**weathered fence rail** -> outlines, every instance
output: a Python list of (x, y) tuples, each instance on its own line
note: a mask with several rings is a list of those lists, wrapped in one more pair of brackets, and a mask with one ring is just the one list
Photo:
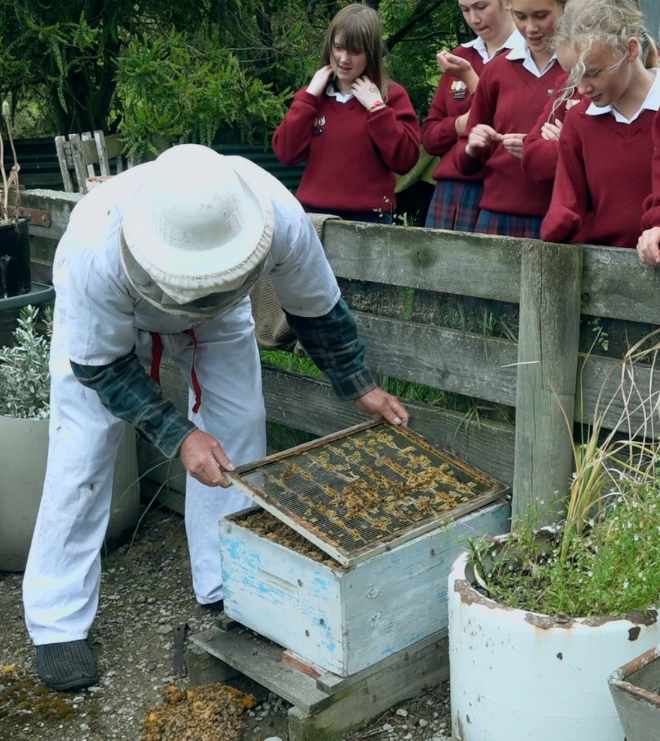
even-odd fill
[[(564, 491), (571, 472), (571, 441), (562, 411), (577, 421), (590, 420), (605, 379), (617, 379), (618, 358), (579, 353), (580, 316), (660, 325), (660, 270), (640, 266), (633, 251), (606, 247), (554, 245), (541, 242), (420, 229), (331, 221), (325, 225), (324, 248), (335, 273), (343, 281), (358, 282), (361, 301), (353, 301), (353, 309), (369, 305), (371, 310), (354, 312), (368, 347), (367, 362), (376, 373), (516, 408), (516, 425), (472, 418), (436, 407), (412, 403), (412, 428), (514, 487), (514, 511), (521, 512), (538, 498), (550, 499), (554, 492)], [(365, 419), (355, 405), (338, 402), (326, 382), (272, 368), (264, 367), (264, 392), (269, 420), (321, 436)], [(441, 325), (432, 315), (411, 317), (409, 295), (424, 292), (427, 303), (448, 294), (519, 305), (518, 342)], [(76, 196), (46, 191), (26, 192), (25, 205), (50, 212), (50, 227), (31, 226), (35, 240), (34, 259), (40, 269), (46, 270)], [(174, 367), (164, 373), (164, 389), (184, 409), (188, 391)], [(635, 373), (641, 388), (660, 390), (660, 371), (645, 366)], [(399, 287), (403, 298), (390, 302), (384, 311), (378, 308), (379, 297), (393, 286)], [(624, 409), (620, 402), (609, 409), (605, 424), (614, 425)], [(143, 467), (155, 462), (154, 455), (143, 450)], [(635, 415), (632, 424), (641, 424), (641, 414)]]

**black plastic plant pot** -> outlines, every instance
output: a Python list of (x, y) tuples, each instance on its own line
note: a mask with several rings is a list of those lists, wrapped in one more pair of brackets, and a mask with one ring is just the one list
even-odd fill
[(24, 216), (15, 221), (0, 224), (0, 299), (24, 294), (31, 290), (30, 258), (29, 217)]

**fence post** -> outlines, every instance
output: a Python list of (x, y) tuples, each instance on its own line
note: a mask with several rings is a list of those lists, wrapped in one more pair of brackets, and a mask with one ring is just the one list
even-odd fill
[(577, 378), (582, 264), (582, 250), (576, 246), (545, 243), (538, 241), (525, 244), (522, 251), (520, 313), (517, 380), (514, 477), (512, 513), (514, 517), (539, 508), (548, 521), (560, 510), (551, 503), (565, 494), (572, 470), (572, 432), (567, 426), (562, 409), (572, 424)]
[(660, 5), (658, 4), (658, 0), (641, 0), (640, 5), (645, 17), (645, 24), (653, 38), (657, 41), (660, 35)]

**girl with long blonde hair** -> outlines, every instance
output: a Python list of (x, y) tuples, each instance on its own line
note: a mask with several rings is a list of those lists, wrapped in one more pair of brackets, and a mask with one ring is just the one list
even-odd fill
[(660, 79), (655, 46), (643, 24), (643, 17), (637, 0), (571, 0), (557, 30), (555, 42), (558, 57), (570, 74), (570, 87), (574, 86), (585, 99), (566, 113), (559, 141), (559, 158), (551, 205), (542, 225), (541, 235), (544, 240), (578, 242), (634, 248), (637, 243), (644, 201), (651, 191), (652, 126), (660, 104)]

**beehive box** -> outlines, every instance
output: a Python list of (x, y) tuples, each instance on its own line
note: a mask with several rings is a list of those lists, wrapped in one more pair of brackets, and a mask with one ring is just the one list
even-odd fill
[[(347, 677), (447, 627), (446, 585), (449, 568), (470, 537), (485, 533), (501, 534), (508, 529), (509, 505), (501, 499), (505, 488), (408, 431), (369, 423), (243, 467), (235, 483), (303, 537), (308, 548), (283, 545), (252, 528), (250, 518), (259, 516), (259, 507), (233, 515), (220, 522), (225, 608), (227, 615), (317, 665), (340, 676)], [(349, 496), (340, 501), (336, 493), (357, 495), (367, 482), (378, 496), (366, 492), (362, 514)], [(455, 480), (455, 474), (461, 482), (455, 497), (442, 489), (440, 479)], [(440, 512), (428, 509), (430, 495), (437, 510), (436, 498), (452, 506)], [(405, 478), (419, 486), (401, 493), (401, 482)], [(387, 491), (397, 492), (393, 503)], [(361, 471), (357, 486), (356, 471)]]

